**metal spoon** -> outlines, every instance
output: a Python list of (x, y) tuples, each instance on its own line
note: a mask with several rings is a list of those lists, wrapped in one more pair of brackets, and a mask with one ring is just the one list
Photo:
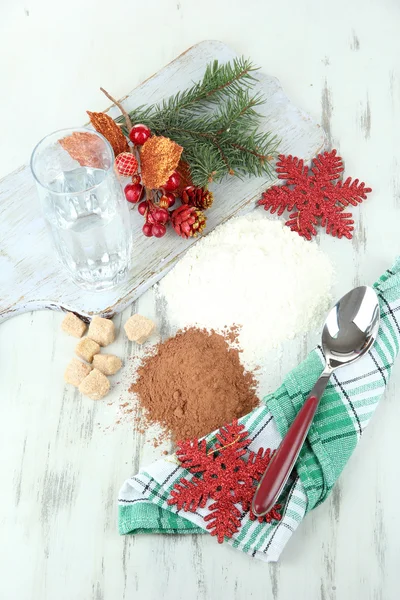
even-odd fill
[(269, 512), (279, 497), (291, 473), (307, 435), (322, 395), (333, 372), (342, 366), (347, 365), (357, 360), (369, 350), (375, 341), (379, 327), (379, 304), (375, 291), (370, 287), (363, 286), (354, 289), (341, 298), (328, 315), (322, 333), (322, 345), (326, 362), (323, 372), (311, 391), (273, 457), (260, 482), (252, 502), (252, 510), (256, 516), (262, 516)]

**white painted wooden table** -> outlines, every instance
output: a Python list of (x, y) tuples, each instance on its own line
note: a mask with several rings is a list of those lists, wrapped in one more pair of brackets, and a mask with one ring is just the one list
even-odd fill
[[(121, 538), (116, 533), (116, 493), (125, 477), (160, 454), (127, 424), (106, 428), (116, 422), (116, 404), (127, 395), (128, 366), (111, 396), (114, 405), (84, 399), (63, 385), (62, 373), (75, 343), (59, 332), (60, 314), (48, 312), (22, 315), (0, 326), (0, 600), (160, 600), (201, 600), (263, 598), (278, 600), (398, 600), (398, 563), (400, 551), (398, 449), (400, 366), (396, 369), (384, 401), (329, 500), (306, 519), (286, 549), (278, 565), (262, 565), (207, 537), (142, 536)], [(315, 1), (277, 3), (256, 1), (166, 0), (138, 5), (115, 0), (111, 11), (106, 1), (57, 3), (25, 1), (0, 6), (0, 52), (12, 58), (0, 65), (2, 89), (0, 124), (2, 135), (0, 168), (4, 175), (26, 160), (35, 141), (50, 130), (83, 122), (85, 108), (101, 109), (105, 104), (97, 89), (101, 84), (120, 96), (195, 42), (207, 38), (221, 39), (258, 62), (267, 72), (278, 76), (291, 99), (323, 124), (331, 140), (344, 156), (348, 174), (365, 179), (375, 190), (366, 204), (355, 211), (357, 229), (353, 243), (321, 237), (321, 244), (335, 262), (339, 273), (335, 291), (337, 296), (356, 283), (372, 282), (400, 250), (400, 193), (399, 156), (400, 121), (399, 8), (396, 0), (339, 0), (331, 6)], [(157, 319), (165, 336), (169, 328), (151, 290), (116, 320), (118, 325), (135, 309)], [(284, 373), (306, 354), (312, 338), (294, 343), (268, 385), (277, 385)], [(127, 360), (136, 350), (120, 336), (114, 350)], [(132, 24), (126, 11), (133, 10)]]

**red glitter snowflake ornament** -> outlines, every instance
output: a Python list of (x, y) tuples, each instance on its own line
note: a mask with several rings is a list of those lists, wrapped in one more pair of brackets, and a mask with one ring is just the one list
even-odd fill
[(265, 210), (282, 215), (285, 210), (292, 211), (286, 224), (292, 230), (309, 240), (317, 234), (316, 225), (320, 224), (332, 236), (352, 238), (353, 225), (352, 212), (343, 212), (344, 208), (350, 204), (356, 206), (367, 198), (367, 194), (373, 190), (357, 179), (353, 181), (349, 176), (344, 182), (339, 178), (344, 170), (342, 158), (338, 155), (335, 149), (318, 155), (313, 161), (313, 165), (311, 169), (304, 165), (304, 161), (296, 157), (280, 155), (276, 168), (279, 179), (285, 179), (287, 184), (280, 186), (273, 186), (263, 194), (259, 204), (264, 206)]
[[(272, 457), (271, 449), (260, 448), (257, 453), (250, 451), (246, 462), (243, 458), (251, 441), (245, 428), (235, 420), (232, 424), (222, 427), (216, 435), (218, 441), (215, 446), (207, 451), (206, 440), (190, 440), (179, 443), (176, 454), (183, 467), (196, 476), (190, 481), (182, 477), (172, 490), (167, 504), (177, 506), (178, 510), (195, 512), (199, 508), (205, 508), (208, 498), (216, 501), (209, 506), (210, 513), (203, 518), (208, 522), (207, 528), (213, 536), (217, 536), (218, 542), (222, 543), (225, 537), (229, 538), (240, 529), (242, 515), (236, 504), (241, 504), (244, 511), (248, 511), (251, 521), (257, 518), (250, 509), (251, 503), (256, 487)], [(276, 504), (271, 511), (264, 516), (258, 518), (259, 522), (281, 521), (280, 504)]]

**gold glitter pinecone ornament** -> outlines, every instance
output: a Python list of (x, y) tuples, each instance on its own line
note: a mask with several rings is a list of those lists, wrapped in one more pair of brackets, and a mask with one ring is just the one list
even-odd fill
[(171, 219), (172, 224), (175, 231), (178, 235), (186, 239), (190, 237), (195, 236), (203, 231), (206, 225), (206, 218), (200, 210), (192, 206), (183, 204), (172, 212)]
[(206, 189), (207, 188), (192, 186), (187, 186), (182, 192), (181, 198), (183, 203), (188, 205), (193, 206), (202, 210), (206, 210), (211, 207), (214, 198), (213, 193)]

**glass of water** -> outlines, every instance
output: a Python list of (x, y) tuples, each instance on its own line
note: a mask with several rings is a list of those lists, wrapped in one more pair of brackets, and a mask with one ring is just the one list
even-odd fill
[(129, 211), (119, 180), (114, 170), (114, 153), (108, 141), (101, 135), (91, 130), (83, 128), (61, 130), (47, 136), (36, 145), (31, 158), (31, 169), (35, 179), (45, 218), (49, 227), (59, 258), (77, 284), (87, 290), (104, 290), (112, 287), (126, 278), (129, 271), (132, 244)]

